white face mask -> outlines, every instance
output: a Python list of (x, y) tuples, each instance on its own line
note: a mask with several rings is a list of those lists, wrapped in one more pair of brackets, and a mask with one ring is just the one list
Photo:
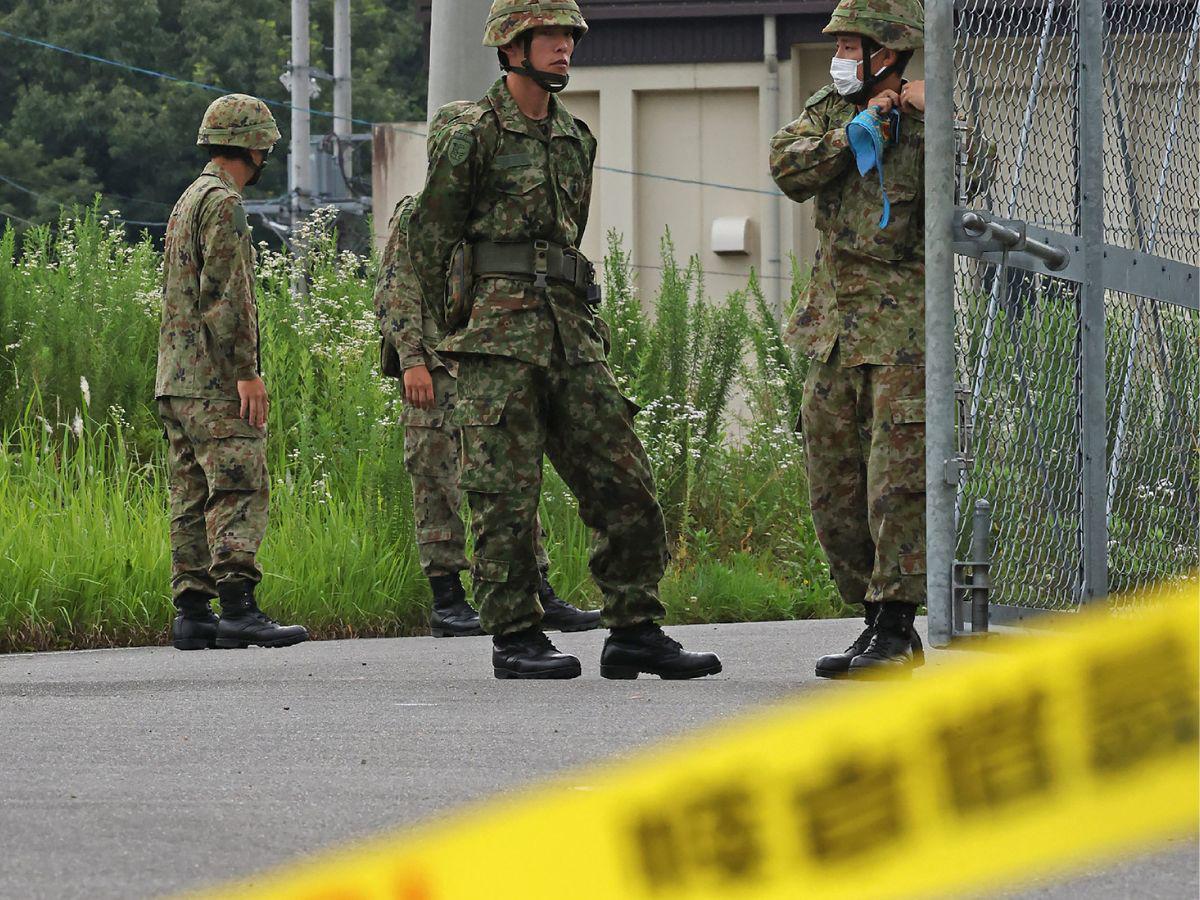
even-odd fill
[(849, 96), (857, 93), (863, 88), (864, 84), (857, 74), (860, 61), (835, 57), (831, 60), (830, 73), (836, 90), (840, 96)]
[(859, 60), (842, 59), (835, 56), (831, 61), (830, 74), (837, 91), (841, 96), (852, 96), (863, 89), (864, 83), (858, 76)]

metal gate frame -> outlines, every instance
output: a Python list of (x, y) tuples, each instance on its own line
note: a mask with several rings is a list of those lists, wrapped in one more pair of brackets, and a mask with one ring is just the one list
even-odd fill
[[(1045, 23), (1024, 124), (1019, 134), (1018, 169), (1028, 150), (1028, 134), (1052, 20), (1074, 5), (1077, 92), (1075, 105), (1077, 186), (1076, 222), (1071, 233), (1015, 221), (1011, 201), (1007, 218), (960, 207), (956, 185), (955, 11), (973, 0), (926, 0), (926, 198), (927, 584), (930, 641), (937, 647), (987, 630), (989, 614), (1007, 621), (1023, 615), (1010, 599), (989, 593), (990, 509), (982, 501), (973, 512), (971, 559), (956, 560), (963, 521), (963, 486), (973, 463), (969, 438), (978, 403), (980, 373), (976, 374), (974, 397), (960, 386), (956, 369), (956, 257), (971, 257), (1000, 267), (992, 283), (989, 310), (994, 307), (1002, 278), (1011, 268), (1041, 274), (1078, 286), (1076, 410), (1079, 521), (1074, 523), (1079, 551), (1071, 609), (1109, 594), (1108, 540), (1114, 489), (1124, 447), (1129, 385), (1146, 300), (1156, 323), (1159, 303), (1200, 311), (1200, 268), (1156, 253), (1154, 238), (1143, 242), (1144, 252), (1106, 242), (1105, 192), (1105, 102), (1105, 0), (1041, 0), (1032, 6), (1045, 10)], [(1106, 302), (1108, 291), (1131, 295), (1135, 303), (1126, 374), (1115, 387), (1114, 439), (1110, 451), (1107, 400)], [(1196, 0), (1192, 33), (1178, 87), (1159, 189), (1161, 199), (1187, 85), (1195, 73), (1200, 0)], [(1114, 68), (1110, 75), (1113, 109), (1126, 176), (1131, 178), (1121, 91)], [(985, 367), (990, 333), (982, 337), (981, 367)], [(1141, 230), (1135, 187), (1131, 198)], [(970, 610), (971, 633), (963, 630)]]

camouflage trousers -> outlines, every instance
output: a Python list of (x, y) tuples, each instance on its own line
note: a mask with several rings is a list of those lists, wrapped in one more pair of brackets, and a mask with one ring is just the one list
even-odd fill
[[(403, 412), (405, 428), (404, 460), (412, 485), (416, 539), (422, 572), (429, 578), (456, 574), (469, 568), (465, 552), (465, 528), (461, 514), (462, 494), (459, 484), (459, 470), (461, 451), (461, 431), (451, 420), (455, 403), (455, 379), (443, 367), (430, 369), (434, 389), (435, 407), (425, 410), (406, 405)], [(549, 560), (540, 537), (540, 523), (535, 522), (537, 564), (542, 571), (549, 569)]]
[(538, 624), (543, 612), (536, 595), (535, 521), (542, 480), (543, 455), (548, 458), (578, 501), (580, 518), (594, 533), (589, 568), (604, 597), (603, 622), (610, 627), (632, 625), (661, 618), (665, 613), (657, 592), (668, 558), (664, 520), (656, 497), (650, 464), (633, 428), (633, 405), (622, 395), (606, 363), (598, 362), (568, 367), (558, 345), (549, 368), (498, 356), (464, 355), (459, 362), (456, 422), (461, 425), (463, 446), (460, 482), (470, 505), (476, 550), (472, 574), (483, 628), (493, 634), (512, 633)]
[(813, 362), (804, 387), (801, 415), (814, 524), (842, 599), (850, 604), (871, 601), (920, 603), (925, 601), (925, 407), (924, 368), (920, 366), (840, 366), (836, 345), (828, 363)]
[(266, 435), (239, 417), (239, 401), (168, 397), (159, 399), (159, 411), (169, 445), (168, 456), (172, 593), (176, 602), (185, 591), (195, 591), (214, 598), (218, 583), (232, 578), (257, 583), (263, 575), (255, 559), (268, 522), (269, 488), (265, 453)]

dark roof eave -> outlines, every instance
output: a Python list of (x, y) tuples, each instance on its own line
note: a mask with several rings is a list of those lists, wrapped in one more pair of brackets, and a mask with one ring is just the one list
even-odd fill
[[(615, 20), (689, 18), (709, 17), (808, 14), (829, 14), (836, 5), (836, 0), (588, 0), (584, 7), (585, 16), (590, 20)], [(432, 0), (418, 0), (418, 17), (425, 22), (429, 22)]]

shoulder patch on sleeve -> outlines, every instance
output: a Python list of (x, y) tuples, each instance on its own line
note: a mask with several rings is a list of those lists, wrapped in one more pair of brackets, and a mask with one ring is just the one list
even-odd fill
[(470, 156), (472, 145), (471, 139), (464, 135), (459, 134), (452, 137), (449, 142), (447, 148), (447, 154), (450, 161), (454, 166), (461, 165)]
[(833, 83), (825, 86), (812, 95), (805, 103), (805, 108), (811, 108), (819, 103), (836, 90)]
[(246, 212), (243, 205), (239, 202), (234, 208), (233, 213), (233, 224), (238, 233), (243, 236), (249, 235), (250, 231)]

